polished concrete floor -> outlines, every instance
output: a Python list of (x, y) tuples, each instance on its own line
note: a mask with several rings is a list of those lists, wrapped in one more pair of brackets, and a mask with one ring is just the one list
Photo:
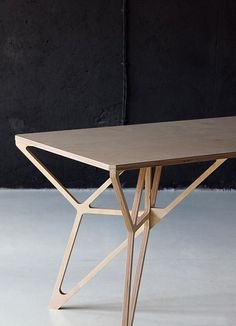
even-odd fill
[[(214, 191), (198, 190), (192, 194), (151, 231), (143, 277), (134, 325), (181, 326), (236, 326), (236, 191)], [(112, 326), (120, 325), (124, 270), (125, 251), (119, 256), (59, 311), (49, 311), (47, 307), (67, 238), (72, 225), (75, 212), (58, 192), (53, 190), (0, 190), (0, 326)], [(68, 289), (85, 274), (100, 260), (125, 238), (126, 233), (122, 219), (118, 217), (84, 216), (76, 246), (64, 285), (64, 289)], [(108, 191), (96, 204), (112, 207), (117, 206), (112, 192)], [(176, 196), (177, 191), (160, 191), (159, 201), (162, 206)], [(83, 198), (89, 195), (89, 191), (76, 191), (77, 196)], [(130, 200), (133, 194), (132, 190), (127, 190), (126, 195)]]

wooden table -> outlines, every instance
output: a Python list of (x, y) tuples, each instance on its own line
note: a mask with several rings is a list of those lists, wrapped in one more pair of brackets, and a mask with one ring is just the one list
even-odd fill
[[(236, 117), (217, 118), (121, 126), (47, 132), (16, 135), (16, 145), (25, 155), (60, 192), (71, 204), (75, 208), (77, 213), (75, 219), (64, 254), (50, 303), (50, 308), (58, 309), (85, 285), (117, 255), (127, 247), (127, 253), (122, 320), (122, 326), (131, 326), (133, 323), (139, 289), (150, 229), (159, 222), (203, 181), (229, 158), (236, 157)], [(117, 215), (123, 217), (127, 228), (128, 238), (99, 264), (85, 277), (67, 293), (62, 292), (62, 284), (82, 218), (85, 213), (94, 214)], [(78, 201), (31, 151), (31, 147), (39, 148), (43, 150), (103, 169), (109, 172), (109, 177), (89, 198), (82, 202)], [(156, 199), (162, 166), (207, 161), (215, 161), (205, 172), (171, 202), (165, 207), (156, 207)], [(129, 208), (120, 183), (120, 174), (129, 169), (138, 169), (139, 171), (136, 190), (132, 208)], [(93, 201), (111, 185), (112, 184), (121, 209), (101, 208), (92, 206)], [(134, 281), (132, 276), (133, 254), (135, 239), (139, 234), (143, 235)], [(140, 209), (141, 194), (144, 193), (144, 208)]]

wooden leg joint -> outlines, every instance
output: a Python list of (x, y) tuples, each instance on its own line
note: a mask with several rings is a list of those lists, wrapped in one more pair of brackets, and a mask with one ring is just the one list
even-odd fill
[[(148, 241), (149, 237), (150, 229), (158, 223), (199, 185), (203, 181), (220, 166), (227, 160), (221, 159), (217, 160), (198, 178), (169, 204), (163, 208), (156, 207), (156, 200), (162, 168), (161, 166), (155, 167), (154, 175), (152, 177), (152, 167), (140, 168), (133, 204), (131, 209), (128, 208), (127, 202), (122, 189), (119, 177), (123, 171), (111, 171), (110, 176), (90, 197), (83, 202), (79, 202), (29, 149), (24, 143), (18, 142), (17, 146), (38, 169), (58, 190), (76, 210), (77, 214), (73, 225), (59, 270), (49, 307), (53, 309), (59, 309), (84, 286), (89, 282), (122, 251), (127, 248), (126, 266), (122, 320), (122, 326), (132, 326), (133, 322), (141, 280)], [(83, 218), (84, 214), (92, 214), (115, 215), (123, 217), (129, 237), (116, 248), (95, 267), (79, 282), (65, 294), (62, 290), (62, 286), (78, 232)], [(120, 208), (120, 209), (101, 208), (93, 207), (92, 202), (106, 190), (112, 183)], [(133, 279), (133, 262), (135, 238), (141, 234), (143, 235), (141, 246), (135, 274)], [(140, 206), (143, 190), (145, 191), (144, 198), (144, 209), (140, 211)]]

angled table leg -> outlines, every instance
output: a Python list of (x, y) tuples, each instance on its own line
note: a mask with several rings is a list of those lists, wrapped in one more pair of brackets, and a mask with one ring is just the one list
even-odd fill
[(75, 242), (80, 225), (82, 218), (82, 213), (77, 213), (70, 235), (68, 240), (63, 258), (61, 264), (56, 281), (53, 292), (51, 300), (49, 306), (49, 308), (53, 309), (57, 309), (61, 307), (64, 303), (64, 296), (67, 294), (62, 291), (62, 285), (65, 275), (69, 262)]
[[(134, 317), (142, 273), (146, 251), (150, 229), (155, 225), (185, 198), (200, 184), (226, 161), (226, 159), (220, 159), (215, 162), (204, 172), (185, 190), (168, 205), (164, 208), (155, 207), (156, 203), (156, 199), (162, 168), (161, 166), (156, 166), (151, 186), (151, 168), (145, 168), (145, 209), (141, 216), (138, 216), (138, 209), (140, 202), (140, 198), (142, 183), (138, 181), (137, 186), (133, 207), (134, 211), (129, 211), (121, 186), (117, 172), (111, 172), (110, 175), (114, 189), (124, 217), (128, 232), (127, 254), (126, 269), (124, 292), (123, 310), (122, 317), (122, 326), (133, 326)], [(134, 235), (140, 227), (144, 227), (144, 232), (134, 282), (132, 289), (132, 286), (133, 257), (135, 236)], [(140, 176), (142, 173), (140, 168), (140, 170)], [(136, 196), (137, 192), (140, 196)]]
[[(111, 173), (110, 175), (114, 189), (124, 217), (128, 232), (128, 243), (126, 264), (126, 268), (124, 290), (123, 310), (122, 317), (122, 326), (131, 326), (133, 322), (141, 279), (143, 268), (150, 228), (149, 217), (151, 206), (151, 168), (146, 168), (144, 169), (140, 169), (135, 196), (134, 198), (133, 209), (130, 214), (126, 200), (122, 190), (117, 172)], [(144, 224), (144, 233), (139, 255), (134, 282), (132, 283), (134, 252), (135, 232)], [(142, 225), (138, 226), (138, 216), (144, 176), (145, 176), (145, 206), (144, 211), (141, 216), (142, 220), (145, 220)]]
[[(150, 167), (140, 169), (133, 205), (131, 210), (129, 210), (119, 179), (119, 175), (124, 171), (111, 171), (110, 176), (90, 197), (83, 202), (79, 202), (45, 166), (27, 147), (24, 143), (17, 142), (17, 146), (27, 157), (73, 206), (77, 212), (76, 217), (70, 235), (61, 264), (54, 289), (50, 304), (50, 308), (58, 309), (90, 281), (110, 262), (123, 250), (128, 247), (127, 253), (124, 296), (122, 319), (122, 326), (132, 326), (133, 322), (144, 263), (147, 246), (150, 230), (153, 227), (183, 200), (202, 182), (226, 161), (226, 159), (218, 159), (198, 178), (169, 204), (163, 208), (155, 206), (157, 192), (162, 168), (159, 166), (155, 168), (155, 172), (152, 180)], [(69, 291), (65, 294), (61, 289), (79, 228), (84, 214), (98, 214), (123, 216), (128, 232), (128, 239), (124, 241), (106, 257)], [(99, 208), (90, 205), (99, 195), (105, 191), (110, 184), (112, 184), (121, 209)], [(135, 238), (143, 232), (143, 236), (134, 280), (132, 285), (132, 276)], [(139, 209), (142, 194), (143, 186), (145, 190), (145, 206), (143, 211)]]
[[(124, 241), (106, 257), (94, 268), (79, 282), (71, 289), (66, 293), (62, 291), (62, 285), (70, 259), (81, 222), (84, 214), (94, 214), (113, 215), (122, 216), (125, 210), (92, 207), (91, 204), (97, 197), (103, 193), (112, 182), (111, 177), (106, 181), (90, 196), (82, 203), (77, 200), (47, 168), (32, 152), (24, 143), (18, 143), (17, 146), (25, 155), (38, 169), (58, 190), (72, 205), (77, 211), (76, 217), (72, 228), (61, 264), (54, 288), (51, 300), (49, 306), (52, 309), (58, 309), (62, 306), (85, 285), (90, 281), (110, 262), (122, 251), (126, 248), (130, 240), (128, 239)], [(140, 186), (136, 188), (140, 191), (143, 183), (142, 178), (143, 180), (145, 173), (144, 169), (140, 175), (139, 182)], [(143, 232), (144, 227), (141, 227), (134, 232), (133, 233), (133, 237), (135, 238)], [(135, 202), (140, 202), (141, 193), (137, 192), (136, 196), (137, 198)], [(137, 220), (138, 206), (132, 210), (136, 210), (137, 212), (135, 218)], [(122, 172), (121, 170), (118, 174), (119, 176)], [(132, 220), (130, 217), (130, 221), (132, 225)], [(130, 213), (128, 209), (128, 217)], [(139, 211), (143, 213), (145, 212)]]
[(144, 232), (140, 250), (135, 277), (134, 282), (131, 299), (131, 304), (129, 316), (129, 324), (131, 325), (133, 324), (134, 316), (136, 308), (139, 290), (140, 288), (141, 280), (143, 269), (146, 252), (149, 237), (150, 227), (150, 222), (151, 221), (147, 220), (144, 225)]

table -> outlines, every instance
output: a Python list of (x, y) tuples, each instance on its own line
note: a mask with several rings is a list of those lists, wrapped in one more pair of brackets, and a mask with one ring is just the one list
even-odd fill
[[(76, 210), (76, 215), (56, 281), (49, 307), (56, 310), (61, 307), (99, 272), (116, 256), (127, 247), (126, 270), (124, 286), (124, 295), (122, 317), (122, 326), (129, 326), (133, 325), (136, 306), (150, 230), (156, 225), (200, 184), (229, 158), (236, 157), (236, 117), (229, 117), (191, 120), (132, 125), (57, 131), (16, 135), (16, 145), (25, 155), (58, 190), (70, 203)], [(123, 242), (97, 265), (92, 271), (66, 293), (62, 290), (63, 281), (83, 215), (87, 213), (92, 214), (116, 215), (123, 217), (127, 230), (127, 239)], [(82, 202), (75, 198), (36, 156), (31, 150), (31, 146), (108, 171), (109, 177), (91, 196)], [(215, 161), (196, 180), (183, 191), (170, 203), (164, 207), (156, 207), (156, 200), (162, 168), (164, 166), (204, 161)], [(132, 208), (128, 206), (120, 181), (120, 175), (126, 171), (137, 168), (138, 172), (137, 184)], [(112, 184), (120, 209), (94, 207), (92, 204), (96, 198), (102, 194)], [(136, 271), (133, 278), (133, 261), (135, 238), (142, 233), (142, 239)], [(144, 198), (144, 208), (140, 209), (142, 194)]]

